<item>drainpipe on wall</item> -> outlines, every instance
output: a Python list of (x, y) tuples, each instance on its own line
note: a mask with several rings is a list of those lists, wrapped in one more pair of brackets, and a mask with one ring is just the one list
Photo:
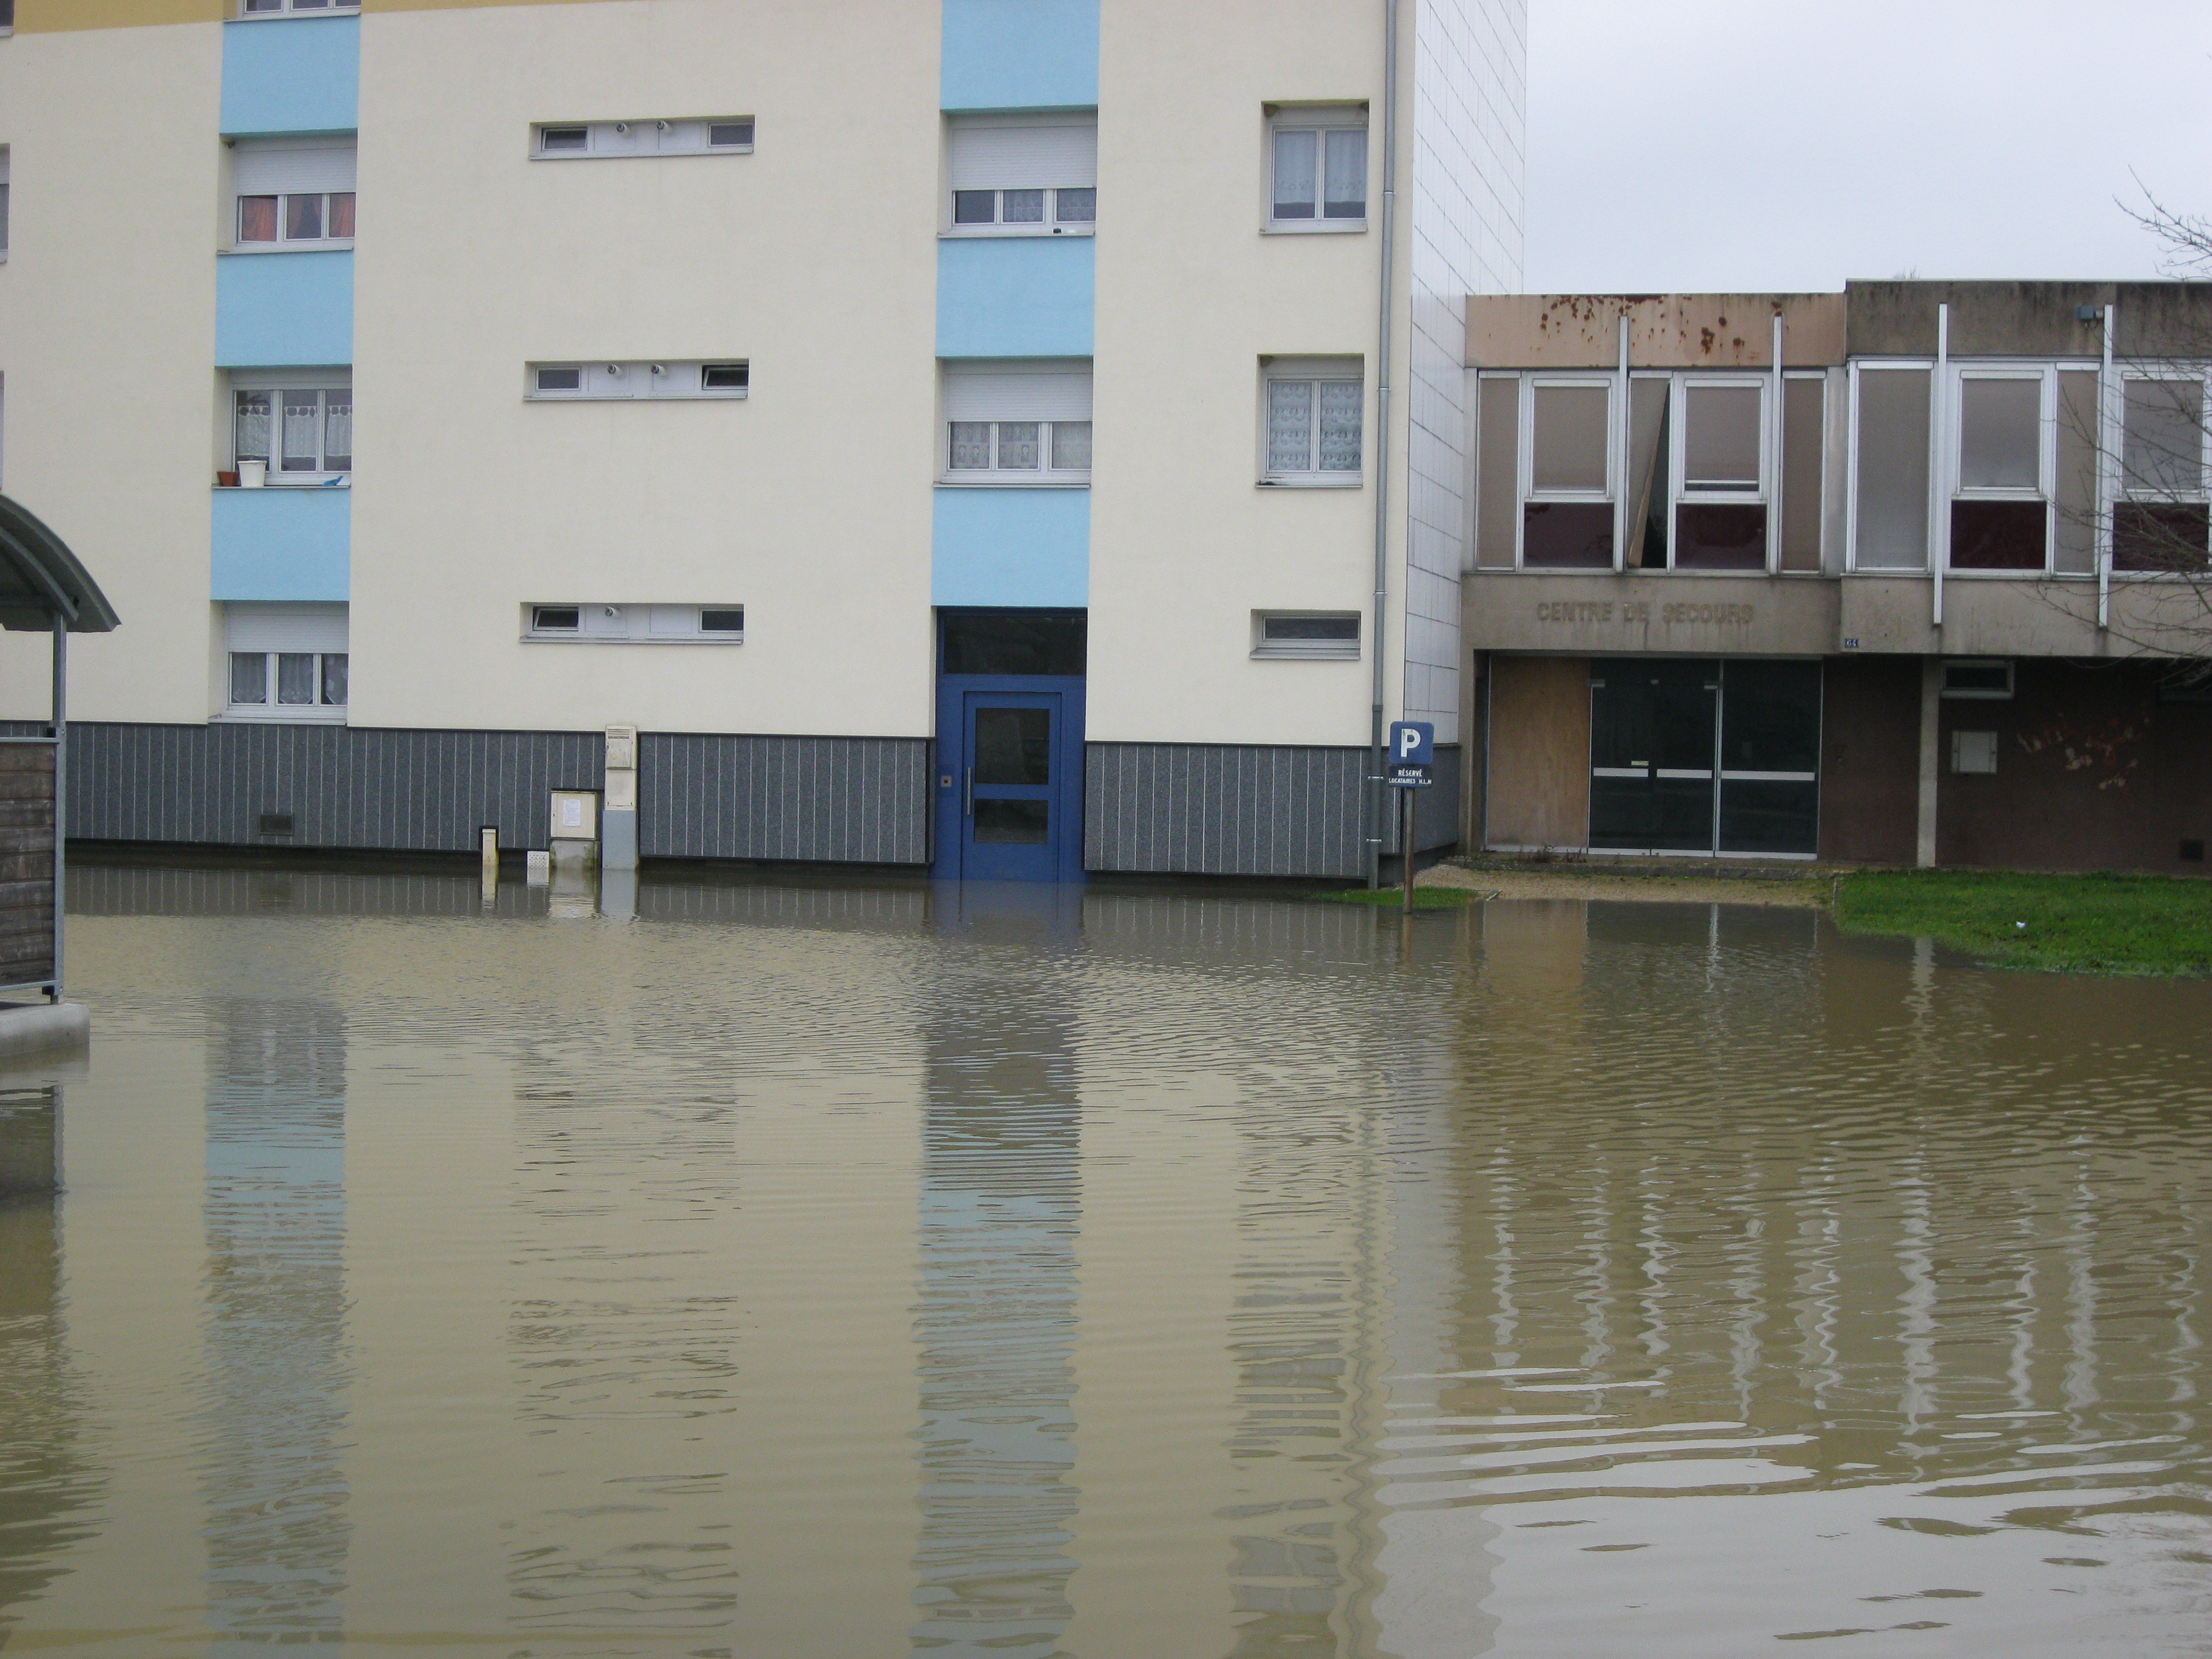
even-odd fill
[(2095, 514), (2095, 558), (2098, 577), (2097, 627), (2102, 632), (2109, 628), (2109, 605), (2113, 556), (2115, 503), (2119, 491), (2116, 459), (2123, 437), (2124, 403), (2115, 375), (2116, 304), (2109, 302), (2103, 307), (2101, 371), (2099, 382), (2098, 491)]
[[(1384, 725), (1387, 692), (1385, 608), (1388, 597), (1389, 490), (1395, 227), (1395, 187), (1397, 118), (1398, 0), (1382, 0), (1384, 59), (1382, 216), (1378, 322), (1376, 437), (1373, 445), (1376, 496), (1373, 612), (1370, 647), (1373, 656), (1369, 780), (1366, 791), (1367, 886), (1379, 889), (1382, 847), (1386, 828)], [(1401, 855), (1410, 860), (1413, 849), (1401, 847)]]
[(1944, 575), (1950, 550), (1949, 478), (1950, 423), (1945, 417), (1950, 407), (1948, 384), (1948, 302), (1938, 307), (1936, 366), (1930, 389), (1930, 495), (1929, 546), (1932, 582), (1932, 620), (1937, 649), (1941, 650), (1944, 611)]

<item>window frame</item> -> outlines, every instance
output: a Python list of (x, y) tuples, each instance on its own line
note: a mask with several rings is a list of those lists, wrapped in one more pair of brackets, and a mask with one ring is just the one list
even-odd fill
[[(1941, 538), (1944, 580), (2042, 580), (2061, 575), (2054, 568), (2057, 557), (2057, 375), (2061, 369), (2097, 369), (2100, 365), (2084, 360), (1949, 357), (1946, 362), (1936, 415), (1937, 495), (1943, 518)], [(2037, 483), (2033, 489), (2014, 486), (1967, 486), (1962, 483), (1965, 386), (1969, 380), (2036, 382), (2039, 386), (2036, 452)], [(2000, 568), (1958, 565), (1954, 513), (1959, 504), (1981, 502), (2039, 503), (2044, 510), (2042, 563), (2036, 568)], [(1938, 527), (1930, 523), (1931, 539)]]
[[(979, 421), (940, 419), (939, 483), (950, 487), (1089, 487), (1092, 468), (1055, 468), (1051, 465), (1055, 427), (1077, 426), (1095, 429), (1091, 418), (995, 417)], [(1040, 465), (1033, 468), (1005, 468), (998, 465), (1000, 426), (1037, 426)], [(982, 424), (991, 428), (992, 466), (986, 468), (957, 468), (952, 463), (955, 427)]]
[(362, 9), (362, 0), (308, 0), (303, 6), (302, 0), (274, 0), (264, 9), (259, 7), (259, 0), (234, 0), (233, 21), (257, 21), (325, 18), (337, 15), (358, 15)]
[[(750, 396), (750, 359), (735, 355), (701, 359), (615, 360), (586, 359), (532, 360), (525, 364), (523, 398), (529, 402), (744, 401)], [(708, 386), (705, 379), (709, 371), (742, 371), (744, 384), (734, 386)], [(544, 386), (541, 382), (544, 373), (576, 372), (580, 384), (574, 389)]]
[[(327, 700), (327, 665), (332, 659), (343, 665), (349, 699), (349, 651), (244, 651), (225, 648), (225, 701), (222, 718), (229, 720), (289, 721), (327, 724), (345, 722), (349, 702)], [(303, 655), (312, 659), (314, 701), (305, 703), (283, 703), (274, 699), (280, 688), (280, 658)], [(235, 664), (240, 658), (262, 658), (264, 698), (257, 703), (235, 701)]]
[[(1370, 106), (1364, 100), (1332, 104), (1265, 104), (1261, 182), (1263, 193), (1261, 228), (1262, 234), (1362, 234), (1367, 231), (1375, 196), (1376, 148), (1372, 141)], [(1310, 218), (1277, 218), (1278, 134), (1301, 131), (1316, 133), (1314, 216)], [(1326, 217), (1327, 133), (1355, 130), (1364, 135), (1362, 211), (1358, 217)]]
[(1850, 357), (1846, 365), (1847, 426), (1844, 435), (1844, 574), (1922, 580), (1929, 578), (1935, 558), (1936, 526), (1931, 517), (1923, 528), (1923, 562), (1917, 566), (1860, 565), (1860, 489), (1862, 434), (1864, 410), (1861, 381), (1863, 373), (1918, 372), (1929, 375), (1929, 437), (1931, 505), (1942, 472), (1933, 456), (1942, 431), (1941, 386), (1936, 379), (1937, 361), (1931, 356)]
[[(752, 155), (757, 147), (757, 117), (751, 115), (725, 114), (707, 116), (618, 118), (599, 119), (562, 119), (534, 121), (530, 124), (527, 159), (535, 161), (571, 161), (600, 160), (671, 159), (696, 156)], [(603, 132), (622, 137), (632, 136), (638, 128), (653, 130), (655, 140), (653, 148), (599, 148), (598, 140)], [(548, 131), (583, 131), (586, 141), (580, 149), (548, 149), (544, 140)], [(696, 145), (665, 148), (660, 141), (678, 128), (703, 128), (703, 142)], [(749, 136), (741, 143), (718, 145), (711, 141), (714, 127), (744, 125)]]
[[(1003, 237), (1095, 234), (1097, 185), (1000, 187), (988, 190), (952, 190), (949, 194), (951, 217), (940, 233), (949, 238)], [(1036, 191), (1047, 198), (1045, 217), (1036, 222), (1006, 222), (1003, 217), (1005, 197), (1016, 188)], [(962, 196), (992, 195), (994, 217), (989, 221), (960, 221), (957, 216)], [(1079, 220), (1065, 219), (1060, 213), (1060, 198), (1071, 191), (1088, 192), (1093, 198), (1091, 217)]]
[[(1284, 356), (1262, 364), (1258, 415), (1259, 485), (1272, 489), (1358, 489), (1364, 486), (1366, 463), (1370, 452), (1367, 423), (1370, 415), (1366, 366), (1364, 358), (1296, 358)], [(1273, 465), (1272, 421), (1273, 388), (1277, 383), (1309, 385), (1311, 388), (1311, 419), (1307, 435), (1308, 457), (1315, 465), (1302, 470), (1278, 469)], [(1320, 466), (1322, 435), (1322, 386), (1328, 384), (1358, 386), (1359, 465), (1352, 469), (1323, 470)]]
[[(528, 644), (742, 647), (747, 636), (746, 605), (737, 602), (665, 603), (660, 602), (548, 600), (525, 602), (520, 608), (520, 642)], [(578, 625), (573, 629), (540, 626), (538, 612), (574, 609), (578, 614)], [(732, 613), (739, 617), (738, 628), (709, 629), (703, 625), (707, 613)], [(692, 624), (689, 629), (658, 627), (664, 612), (690, 611)], [(619, 613), (620, 629), (611, 628), (607, 612)]]
[[(1255, 609), (1251, 612), (1251, 659), (1260, 660), (1358, 661), (1364, 654), (1365, 630), (1364, 613), (1355, 610)], [(1270, 640), (1267, 625), (1275, 621), (1303, 621), (1352, 622), (1354, 629), (1351, 639)]]
[[(276, 192), (254, 191), (234, 193), (230, 252), (255, 253), (349, 250), (356, 246), (356, 236), (335, 237), (326, 234), (316, 238), (292, 238), (283, 234), (289, 219), (289, 204), (296, 198), (312, 197), (321, 198), (320, 221), (326, 231), (331, 222), (331, 201), (341, 196), (355, 202), (357, 213), (357, 191), (312, 191)], [(243, 208), (247, 200), (275, 200), (276, 236), (271, 240), (249, 239), (244, 234)]]
[[(265, 489), (350, 488), (354, 455), (349, 450), (344, 469), (327, 467), (331, 396), (342, 392), (346, 398), (349, 429), (356, 414), (350, 367), (343, 369), (234, 371), (226, 380), (228, 431), (225, 444), (231, 473), (240, 471), (239, 411), (240, 397), (259, 394), (271, 398), (269, 466)], [(283, 398), (308, 392), (318, 395), (316, 466), (313, 469), (283, 470)]]
[[(1939, 699), (1956, 701), (2013, 701), (2016, 692), (2016, 666), (2013, 659), (1950, 657), (1939, 660)], [(2001, 689), (1978, 688), (1969, 685), (1954, 686), (1949, 678), (1953, 668), (1972, 670), (2002, 669), (2004, 684)]]
[[(2179, 504), (2212, 501), (2212, 364), (2115, 362), (2118, 453), (2115, 459), (2115, 501)], [(2139, 489), (2130, 486), (2127, 461), (2126, 388), (2130, 382), (2175, 384), (2194, 380), (2199, 387), (2199, 478), (2194, 490), (2159, 488)]]

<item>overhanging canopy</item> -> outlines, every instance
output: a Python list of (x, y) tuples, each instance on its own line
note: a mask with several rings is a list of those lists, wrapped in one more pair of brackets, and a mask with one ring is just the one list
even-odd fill
[(106, 632), (117, 628), (119, 620), (104, 594), (65, 544), (34, 515), (9, 496), (0, 495), (0, 627), (15, 630), (51, 632), (54, 614), (60, 613), (71, 632)]

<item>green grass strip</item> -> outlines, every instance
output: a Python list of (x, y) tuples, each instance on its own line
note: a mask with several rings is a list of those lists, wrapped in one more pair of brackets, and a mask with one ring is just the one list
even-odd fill
[[(1364, 905), (1395, 909), (1403, 908), (1403, 891), (1401, 887), (1391, 886), (1376, 890), (1358, 889), (1335, 890), (1313, 893), (1309, 896), (1319, 902)], [(1484, 895), (1474, 890), (1452, 887), (1423, 886), (1415, 888), (1413, 908), (1417, 910), (1440, 910), (1458, 908)]]
[(2212, 972), (2212, 880), (2106, 873), (2057, 874), (1942, 870), (1857, 872), (1839, 878), (1833, 911), (1838, 924), (1850, 931), (1929, 937), (1994, 965), (2027, 969), (2116, 974), (2177, 975)]

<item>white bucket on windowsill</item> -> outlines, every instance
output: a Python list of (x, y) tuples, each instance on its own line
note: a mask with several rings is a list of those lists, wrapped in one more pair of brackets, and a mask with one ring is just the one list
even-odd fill
[(268, 462), (264, 459), (242, 459), (238, 463), (239, 487), (244, 489), (259, 489), (265, 486)]

